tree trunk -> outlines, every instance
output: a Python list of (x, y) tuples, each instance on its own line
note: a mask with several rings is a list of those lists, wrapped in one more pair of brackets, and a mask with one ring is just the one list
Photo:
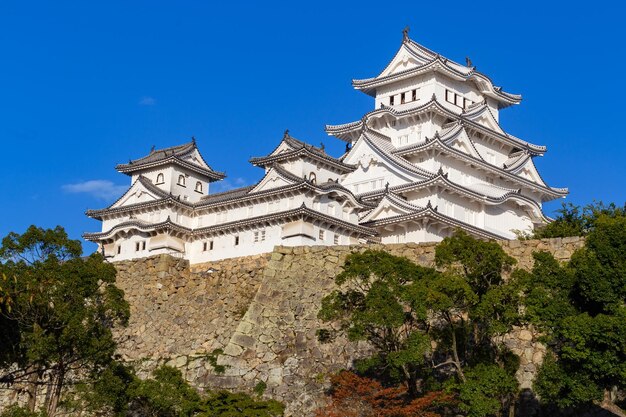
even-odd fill
[(450, 323), (452, 346), (453, 359), (457, 370), (457, 373), (462, 382), (466, 382), (466, 379), (462, 370), (461, 363), (458, 354), (456, 335), (454, 326), (451, 321)]
[(613, 400), (611, 393), (612, 392), (608, 390), (604, 390), (604, 396), (603, 401), (598, 405), (602, 408), (610, 412), (619, 417), (626, 417), (626, 412), (616, 405)]
[(37, 385), (39, 378), (39, 371), (34, 368), (36, 367), (29, 367), (26, 371), (32, 373), (28, 376), (27, 383), (27, 387), (26, 392), (27, 390), (28, 398), (27, 407), (29, 411), (33, 412), (35, 411), (38, 391), (38, 385)]
[(46, 410), (49, 417), (55, 417), (61, 394), (64, 382), (65, 373), (62, 367), (60, 367), (51, 379), (50, 392), (48, 398), (48, 403), (46, 406)]

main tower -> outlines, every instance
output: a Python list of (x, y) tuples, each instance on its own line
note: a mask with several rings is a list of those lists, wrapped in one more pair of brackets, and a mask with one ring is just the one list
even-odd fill
[(326, 126), (327, 133), (347, 142), (351, 148), (343, 160), (358, 167), (341, 179), (341, 184), (365, 201), (376, 204), (375, 208), (363, 213), (359, 224), (374, 228), (384, 243), (438, 241), (459, 228), (483, 238), (515, 239), (515, 231), (529, 231), (550, 221), (542, 212), (542, 203), (565, 196), (568, 189), (549, 187), (540, 176), (532, 160), (546, 152), (545, 146), (538, 146), (505, 132), (499, 123), (499, 111), (521, 102), (521, 96), (508, 93), (493, 84), (489, 77), (477, 71), (468, 58), (465, 66), (452, 61), (411, 40), (405, 28), (401, 47), (380, 74), (372, 78), (352, 80), (354, 88), (373, 97), (375, 109), (353, 123)]

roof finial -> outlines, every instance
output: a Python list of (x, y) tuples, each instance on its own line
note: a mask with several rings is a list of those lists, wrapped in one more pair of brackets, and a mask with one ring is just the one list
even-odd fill
[(191, 140), (192, 138), (192, 144), (196, 145), (194, 144), (196, 144), (196, 140), (195, 136), (192, 136)]
[(471, 68), (473, 66), (472, 63), (471, 58), (470, 60), (469, 56), (466, 56), (465, 61), (466, 59), (466, 66)]
[(346, 142), (345, 152), (347, 153), (348, 152), (352, 149), (351, 143), (350, 142)]
[(386, 195), (389, 191), (389, 182), (386, 182), (385, 189), (385, 193)]
[(405, 42), (409, 40), (409, 34), (410, 28), (408, 25), (403, 29), (402, 34), (403, 32), (403, 42)]
[(432, 205), (430, 200), (428, 200), (427, 204), (427, 208), (428, 208), (432, 209)]
[(289, 137), (289, 129), (285, 129), (284, 134), (283, 138), (284, 137), (285, 138)]
[(322, 152), (325, 152), (325, 146), (323, 142), (320, 142), (320, 148)]
[(152, 145), (150, 152), (150, 153), (154, 153), (155, 149), (155, 145)]

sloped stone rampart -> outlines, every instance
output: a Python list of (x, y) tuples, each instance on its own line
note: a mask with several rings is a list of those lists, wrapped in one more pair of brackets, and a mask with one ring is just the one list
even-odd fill
[[(307, 416), (323, 402), (329, 374), (352, 365), (353, 360), (367, 353), (369, 347), (364, 343), (351, 343), (342, 337), (328, 344), (319, 344), (315, 331), (323, 325), (317, 318), (322, 298), (335, 288), (334, 276), (339, 273), (347, 255), (353, 252), (368, 249), (381, 249), (429, 267), (434, 263), (435, 244), (397, 244), (320, 247), (276, 247), (271, 254), (238, 258), (191, 266), (185, 261), (165, 255), (117, 263), (118, 275), (117, 280), (131, 306), (131, 319), (128, 327), (116, 330), (120, 353), (124, 359), (136, 363), (144, 373), (163, 363), (180, 368), (187, 379), (199, 388), (225, 388), (250, 391), (260, 380), (268, 384), (264, 396), (286, 402), (288, 416)], [(562, 261), (568, 260), (573, 252), (584, 244), (583, 238), (554, 239), (501, 242), (505, 251), (517, 259), (519, 268), (532, 267), (532, 251), (546, 250)], [(546, 349), (537, 342), (532, 328), (515, 329), (504, 341), (522, 359), (518, 377), (523, 387), (528, 387)], [(216, 348), (224, 349), (217, 362), (227, 366), (224, 375), (216, 375), (207, 357)], [(8, 397), (3, 394), (0, 406)]]
[(117, 285), (124, 290), (126, 299), (130, 303), (131, 315), (129, 326), (116, 332), (120, 354), (127, 361), (147, 360), (166, 360), (182, 356), (195, 355), (201, 356), (216, 349), (225, 347), (258, 290), (270, 254), (193, 265), (190, 269), (188, 262), (165, 255), (115, 263), (118, 272)]

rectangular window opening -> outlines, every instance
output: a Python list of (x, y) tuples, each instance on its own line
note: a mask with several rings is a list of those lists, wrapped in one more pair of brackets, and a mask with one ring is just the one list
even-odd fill
[(213, 240), (209, 241), (209, 250), (213, 250), (214, 246), (214, 242), (212, 241)]
[(335, 234), (334, 237), (333, 242), (334, 240), (334, 245), (339, 245), (340, 243), (340, 236), (337, 234)]
[(389, 102), (391, 106), (393, 106), (395, 101), (395, 96), (390, 96)]
[(325, 235), (324, 230), (319, 230), (318, 238), (320, 241), (324, 241), (325, 237)]
[(417, 91), (418, 90), (414, 89), (412, 91), (412, 101), (416, 101), (417, 99)]
[(236, 246), (238, 246), (240, 241), (240, 239), (238, 235), (236, 237), (235, 235), (234, 244)]
[(401, 93), (401, 104), (405, 104), (405, 93)]

